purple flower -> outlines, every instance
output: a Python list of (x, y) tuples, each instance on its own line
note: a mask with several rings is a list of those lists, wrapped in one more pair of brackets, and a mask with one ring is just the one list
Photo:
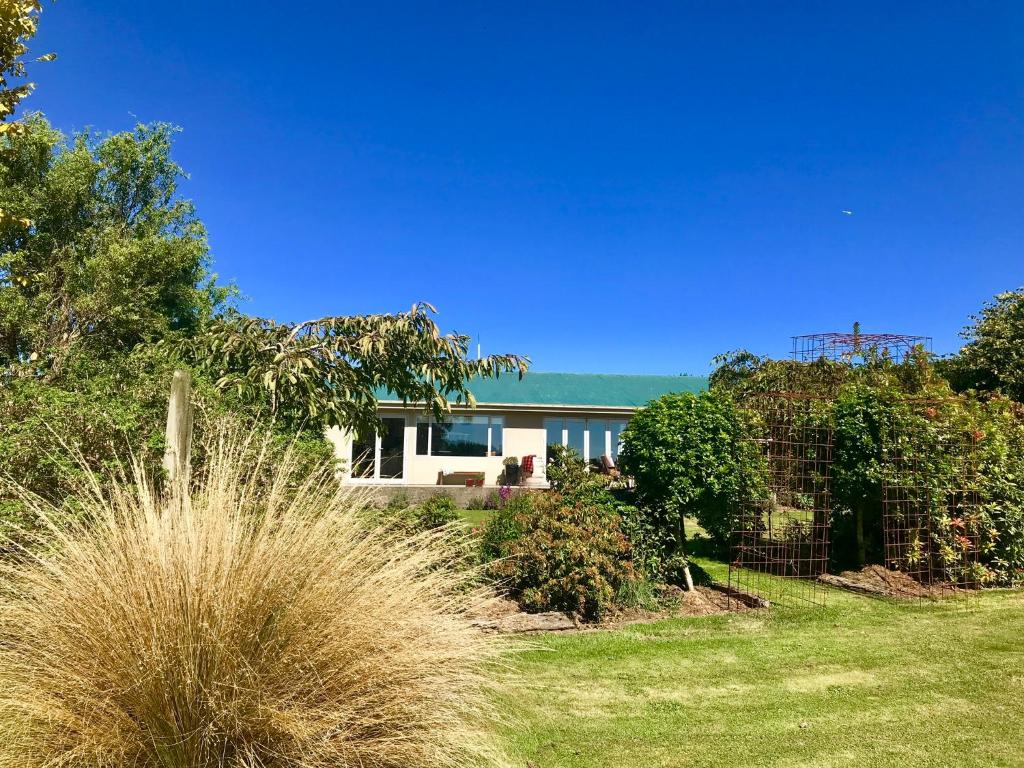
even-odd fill
[(512, 494), (512, 488), (506, 485), (501, 487), (499, 491), (499, 496), (502, 502), (507, 502), (510, 498)]

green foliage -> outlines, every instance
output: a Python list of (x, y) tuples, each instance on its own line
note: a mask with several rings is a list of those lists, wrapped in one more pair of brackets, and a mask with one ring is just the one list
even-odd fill
[(653, 548), (665, 559), (681, 554), (683, 546), (683, 517), (694, 516), (716, 542), (724, 543), (731, 531), (738, 500), (761, 482), (761, 464), (758, 452), (745, 438), (743, 417), (728, 392), (710, 391), (697, 396), (688, 393), (670, 394), (650, 403), (635, 415), (624, 432), (619, 462), (624, 472), (635, 479), (639, 504), (635, 526), (643, 529)]
[[(712, 378), (718, 390), (734, 392), (739, 397), (790, 389), (820, 395), (822, 406), (807, 416), (821, 426), (828, 420), (833, 431), (831, 552), (834, 568), (844, 568), (883, 561), (883, 483), (910, 487), (908, 499), (929, 512), (931, 540), (950, 579), (964, 577), (962, 556), (968, 539), (978, 540), (981, 569), (971, 579), (1011, 584), (1024, 578), (1024, 497), (1020, 482), (1024, 475), (1021, 449), (1024, 427), (1020, 408), (1007, 399), (955, 394), (936, 369), (949, 373), (949, 361), (935, 366), (923, 350), (917, 349), (904, 361), (895, 361), (878, 349), (866, 348), (855, 353), (856, 361), (800, 363), (772, 360), (738, 352), (719, 358), (721, 366)], [(971, 482), (982, 508), (963, 502), (954, 491), (965, 487), (965, 459), (974, 462), (975, 477)], [(1001, 321), (990, 327), (1006, 329), (1013, 299), (1003, 296)], [(759, 419), (755, 398), (748, 400), (753, 425)], [(899, 467), (892, 457), (902, 456)]]
[(958, 391), (971, 389), (988, 392), (1000, 392), (1019, 402), (1024, 402), (1024, 288), (998, 294), (993, 301), (984, 305), (979, 314), (972, 316), (970, 324), (960, 334), (967, 342), (955, 357), (940, 362), (940, 369)]
[(617, 513), (604, 507), (582, 503), (571, 505), (558, 493), (534, 495), (531, 507), (515, 512), (514, 523), (523, 534), (502, 543), (498, 550), (502, 558), (492, 562), (488, 568), (489, 576), (507, 588), (527, 611), (557, 610), (575, 614), (586, 620), (598, 620), (612, 608), (623, 584), (633, 578), (629, 541), (623, 535)]
[(546, 470), (546, 475), (551, 489), (559, 493), (571, 503), (581, 502), (605, 505), (613, 504), (615, 500), (609, 488), (609, 477), (592, 472), (585, 461), (572, 448), (557, 445), (551, 447)]
[(1024, 406), (1006, 398), (996, 397), (984, 404), (984, 422), (980, 428), (984, 436), (980, 443), (980, 458), (978, 468), (985, 521), (991, 532), (989, 539), (990, 547), (986, 553), (995, 581), (1003, 586), (1024, 583)]
[(438, 494), (431, 497), (420, 505), (416, 505), (408, 508), (407, 514), (413, 528), (420, 531), (433, 530), (458, 522), (460, 518), (457, 505), (452, 497), (446, 494)]
[[(42, 7), (40, 0), (0, 0), (0, 122), (13, 114), (18, 103), (32, 92), (34, 84), (27, 82), (14, 85), (10, 81), (22, 79), (28, 74), (24, 58), (28, 51), (28, 41), (35, 36)], [(56, 56), (51, 53), (37, 58), (36, 61), (52, 61)], [(0, 131), (1, 136), (6, 131)]]
[[(57, 506), (74, 493), (87, 468), (101, 477), (113, 476), (115, 467), (133, 454), (153, 477), (160, 477), (168, 394), (173, 370), (183, 365), (143, 347), (129, 355), (100, 361), (86, 354), (71, 355), (60, 380), (52, 383), (40, 378), (14, 378), (0, 389), (0, 528), (31, 527), (34, 521), (26, 517), (26, 507), (4, 490), (3, 479), (11, 479)], [(198, 473), (204, 467), (206, 430), (229, 418), (245, 430), (261, 423), (274, 435), (267, 450), (280, 457), (289, 446), (302, 466), (311, 466), (330, 460), (333, 448), (321, 433), (295, 433), (271, 422), (255, 410), (219, 391), (209, 379), (193, 374), (193, 400), (198, 413), (191, 465)]]
[(32, 223), (29, 227), (0, 225), (0, 376), (57, 378), (75, 350), (86, 349), (96, 359), (127, 353), (142, 342), (157, 340), (173, 332), (193, 334), (231, 294), (212, 282), (205, 231), (190, 202), (177, 196), (177, 186), (184, 172), (169, 156), (174, 129), (166, 125), (141, 126), (131, 132), (102, 137), (80, 132), (70, 142), (39, 116), (27, 120), (24, 131), (0, 138), (0, 209)]
[(479, 545), (481, 560), (485, 563), (508, 556), (511, 543), (520, 539), (526, 531), (526, 526), (532, 518), (534, 513), (533, 500), (534, 496), (529, 493), (520, 493), (512, 496), (505, 503), (495, 504), (493, 513), (489, 516), (482, 528)]
[(884, 542), (882, 538), (882, 488), (885, 464), (884, 445), (888, 439), (897, 415), (894, 394), (887, 397), (882, 391), (861, 385), (852, 385), (841, 393), (833, 407), (834, 440), (832, 469), (834, 504), (831, 548), (834, 559), (842, 568), (884, 562)]
[(271, 413), (292, 424), (348, 427), (360, 432), (373, 432), (378, 426), (376, 389), (385, 388), (402, 401), (425, 404), (439, 420), (448, 410), (450, 401), (474, 403), (468, 386), (474, 377), (493, 377), (516, 370), (521, 377), (528, 367), (529, 359), (513, 354), (468, 359), (470, 337), (456, 334), (442, 335), (432, 316), (437, 310), (422, 302), (403, 313), (327, 317), (296, 324), (283, 323), (231, 313), (215, 320), (205, 334), (178, 342), (175, 350), (215, 378), (220, 389), (236, 391), (245, 401), (268, 402)]

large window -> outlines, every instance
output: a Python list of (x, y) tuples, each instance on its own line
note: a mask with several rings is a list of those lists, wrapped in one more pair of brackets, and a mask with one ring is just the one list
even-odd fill
[(434, 456), (471, 457), (502, 456), (504, 418), (500, 416), (453, 416), (442, 422), (437, 422), (432, 419), (419, 419), (417, 423), (417, 433), (416, 448), (417, 455)]
[(618, 450), (627, 421), (620, 419), (544, 419), (544, 430), (547, 435), (548, 457), (550, 460), (552, 445), (564, 445), (576, 452), (585, 460), (591, 462), (600, 462), (602, 456), (609, 456), (614, 460), (618, 460)]
[(602, 455), (607, 455), (617, 461), (622, 432), (627, 424), (625, 420), (590, 419), (568, 418), (545, 418), (544, 423), (548, 453), (547, 458), (551, 459), (551, 450), (553, 446), (567, 446), (587, 461), (599, 462)]
[(367, 437), (356, 437), (352, 442), (351, 473), (353, 478), (365, 480), (401, 480), (404, 472), (404, 447), (405, 417), (385, 417), (382, 420), (384, 431)]

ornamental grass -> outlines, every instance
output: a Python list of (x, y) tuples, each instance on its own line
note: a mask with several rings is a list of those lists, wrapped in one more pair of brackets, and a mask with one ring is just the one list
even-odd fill
[(504, 764), (492, 736), (492, 669), (503, 650), (497, 639), (473, 628), (471, 617), (488, 598), (465, 568), (458, 534), (450, 528), (419, 534), (371, 521), (363, 498), (338, 486), (329, 465), (297, 477), (293, 459), (268, 469), (257, 441), (222, 435), (210, 449), (204, 469), (189, 487), (176, 483), (159, 491), (136, 465), (110, 483), (91, 475), (71, 502), (76, 514), (21, 493), (44, 523), (46, 538), (0, 565), (0, 768), (203, 768), (210, 766), (322, 768), (407, 768)]

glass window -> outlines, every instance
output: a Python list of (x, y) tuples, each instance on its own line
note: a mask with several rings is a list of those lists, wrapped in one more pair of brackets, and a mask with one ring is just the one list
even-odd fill
[(628, 422), (626, 421), (612, 421), (610, 424), (610, 439), (612, 456), (617, 460), (621, 446), (621, 435)]
[(490, 456), (501, 456), (503, 448), (503, 427), (504, 421), (503, 417), (490, 417)]
[(584, 435), (586, 424), (586, 419), (565, 419), (565, 427), (567, 434), (566, 446), (576, 452), (581, 458), (585, 456)]
[(417, 455), (471, 457), (502, 456), (504, 418), (484, 416), (454, 416), (441, 423), (421, 419), (417, 424)]
[(403, 477), (404, 459), (404, 444), (405, 418), (386, 418), (382, 419), (385, 429), (380, 436), (380, 459), (379, 474), (382, 479), (399, 479)]
[(563, 443), (563, 418), (544, 418), (544, 426), (546, 433), (546, 441), (547, 451), (546, 460), (550, 461), (552, 457), (552, 449), (556, 446), (561, 446)]
[(359, 478), (370, 478), (374, 477), (375, 466), (376, 434), (367, 437), (357, 437), (352, 444), (352, 476)]
[(429, 455), (430, 422), (426, 420), (418, 420), (416, 427), (416, 454), (423, 456)]
[(607, 454), (606, 440), (608, 423), (603, 420), (590, 420), (588, 423), (589, 441), (589, 459), (593, 462), (599, 462), (602, 456)]

